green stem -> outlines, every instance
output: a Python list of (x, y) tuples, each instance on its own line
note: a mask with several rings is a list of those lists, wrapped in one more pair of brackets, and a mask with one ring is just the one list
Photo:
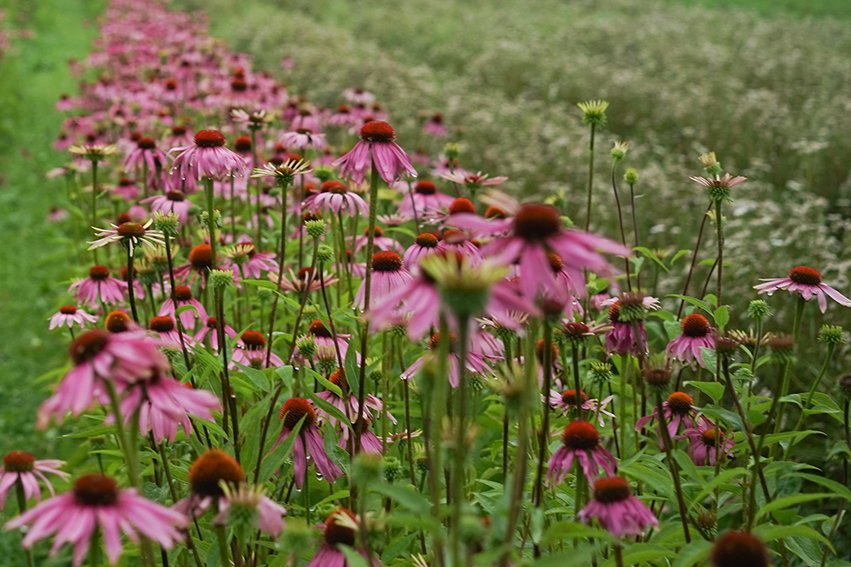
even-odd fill
[[(91, 229), (94, 229), (97, 225), (97, 200), (98, 192), (97, 194), (98, 160), (92, 160), (92, 186), (91, 209)], [(95, 265), (98, 263), (98, 248), (93, 248)]]
[[(372, 155), (372, 162), (369, 197), (369, 213), (367, 231), (366, 264), (364, 283), (364, 302), (361, 310), (366, 313), (370, 307), (372, 272), (372, 258), (374, 254), (374, 239), (377, 214), (378, 188), (379, 175)], [(358, 408), (357, 417), (355, 421), (355, 436), (354, 451), (359, 453), (361, 436), (363, 429), (362, 424), (366, 391), (366, 371), (368, 351), (369, 320), (365, 318), (362, 329), (360, 351), (361, 359), (359, 373)]]
[[(16, 489), (16, 494), (17, 498), (19, 515), (23, 514), (27, 508), (26, 498), (21, 480), (19, 478), (15, 481)], [(23, 548), (25, 559), (26, 567), (34, 567), (31, 551), (27, 548)]]
[(204, 181), (206, 191), (207, 207), (207, 226), (209, 234), (212, 260), (211, 263), (211, 269), (217, 269), (217, 248), (216, 227), (214, 201), (214, 182), (212, 178), (207, 177)]
[(688, 522), (687, 508), (682, 490), (678, 467), (672, 456), (672, 442), (664, 415), (664, 410), (662, 396), (658, 391), (656, 397), (657, 405), (658, 426), (662, 439), (667, 461), (672, 475), (684, 536), (686, 543), (691, 543), (691, 538)]
[[(622, 209), (620, 201), (616, 178), (617, 166), (620, 160), (615, 160), (612, 165), (611, 174), (611, 182), (617, 210), (621, 239), (622, 244), (627, 247), (626, 235), (624, 225)], [(625, 273), (627, 288), (628, 291), (632, 291), (630, 267), (630, 262), (629, 257), (624, 257)]]
[[(280, 290), (285, 264), (285, 260), (287, 236), (287, 213), (288, 195), (287, 191), (288, 187), (285, 183), (280, 183), (280, 187), (282, 194), (281, 227), (279, 247), (278, 250), (278, 260), (279, 264), (276, 282), (276, 288), (271, 309), (269, 325), (267, 335), (265, 364), (268, 368), (270, 364), (272, 345), (272, 338), (279, 299)], [(298, 329), (293, 329), (294, 337)]]
[[(800, 431), (806, 416), (806, 410), (811, 404), (813, 398), (823, 379), (833, 355), (835, 348), (835, 344), (828, 344), (825, 359), (816, 378), (813, 382), (801, 410), (798, 421), (792, 431), (796, 432)], [(789, 443), (784, 452), (784, 461), (788, 456), (790, 451), (796, 440), (792, 439)]]
[[(458, 356), (459, 382), (456, 390), (455, 431), (454, 462), (452, 478), (452, 502), (451, 543), (453, 555), (453, 566), (462, 566), (463, 548), (461, 536), (463, 506), (466, 500), (464, 491), (465, 477), (466, 435), (467, 389), (466, 366), (468, 349), (469, 317), (458, 315), (458, 344), (459, 352)], [(438, 380), (444, 379), (438, 375)]]
[(592, 204), (593, 179), (594, 163), (594, 148), (596, 124), (592, 123), (590, 129), (589, 152), (587, 191), (586, 218), (585, 217), (584, 229), (587, 233), (589, 229), (591, 216)]
[(127, 263), (127, 274), (128, 294), (132, 317), (135, 323), (139, 324), (139, 319), (136, 306), (134, 284), (134, 257), (132, 245), (129, 242), (125, 244)]

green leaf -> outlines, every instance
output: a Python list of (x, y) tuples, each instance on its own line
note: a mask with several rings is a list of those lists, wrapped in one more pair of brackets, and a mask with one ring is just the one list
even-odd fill
[(321, 384), (322, 384), (325, 389), (330, 391), (334, 393), (337, 397), (342, 398), (343, 394), (341, 388), (331, 382), (321, 374), (309, 368), (305, 368), (306, 374)]
[(574, 539), (598, 539), (604, 541), (615, 542), (617, 540), (605, 530), (596, 528), (577, 522), (559, 522), (550, 526), (546, 531), (541, 540), (541, 545), (546, 546), (563, 540)]
[(791, 537), (802, 537), (816, 540), (830, 548), (832, 552), (834, 549), (829, 541), (825, 536), (809, 526), (800, 524), (794, 525), (785, 525), (763, 524), (755, 527), (754, 532), (757, 536), (765, 542), (769, 542)]
[(726, 325), (729, 321), (729, 307), (726, 305), (722, 305), (715, 311), (713, 316), (715, 323), (718, 328), (719, 332), (723, 332)]
[(318, 509), (325, 505), (330, 503), (348, 498), (351, 492), (347, 489), (345, 489), (333, 493), (315, 504), (311, 504), (311, 509)]
[(711, 398), (713, 402), (717, 404), (723, 395), (725, 387), (724, 384), (717, 382), (693, 381), (685, 381), (684, 384), (702, 392)]
[(642, 246), (638, 246), (633, 249), (643, 256), (651, 260), (666, 273), (670, 271), (668, 267), (663, 263), (653, 251), (648, 248)]
[(712, 314), (713, 310), (710, 304), (705, 301), (696, 298), (691, 296), (686, 296), (679, 294), (669, 294), (665, 297), (671, 297), (679, 299), (684, 301), (702, 310), (708, 314)]
[(842, 484), (833, 480), (821, 476), (805, 473), (794, 472), (794, 474), (800, 478), (820, 485), (830, 490), (850, 502), (851, 502), (851, 490)]
[(334, 406), (323, 399), (312, 393), (307, 393), (312, 402), (325, 412), (337, 419), (341, 424), (345, 424), (347, 425), (351, 423), (351, 418)]
[(676, 556), (676, 552), (672, 550), (645, 543), (640, 544), (636, 544), (624, 551), (623, 558), (624, 565), (647, 565), (652, 564), (657, 560), (665, 558), (670, 558)]
[(805, 494), (795, 494), (774, 500), (770, 503), (764, 505), (757, 513), (757, 520), (775, 511), (782, 510), (786, 508), (807, 502), (838, 497), (835, 493), (807, 493)]
[(261, 466), (261, 470), (260, 479), (264, 480), (270, 478), (274, 472), (280, 468), (283, 463), (290, 455), (293, 449), (306, 416), (303, 416), (296, 425), (296, 426), (290, 433), (285, 440), (275, 447), (265, 456)]
[(354, 549), (352, 547), (345, 545), (339, 545), (338, 547), (343, 553), (345, 555), (347, 567), (370, 567), (367, 559)]
[(370, 488), (374, 491), (389, 498), (404, 508), (418, 514), (429, 514), (431, 510), (431, 504), (425, 497), (409, 485), (399, 485), (385, 483), (381, 483)]
[(685, 546), (678, 551), (677, 556), (671, 567), (691, 567), (694, 565), (702, 565), (707, 559), (712, 548), (712, 543), (702, 539), (700, 539)]

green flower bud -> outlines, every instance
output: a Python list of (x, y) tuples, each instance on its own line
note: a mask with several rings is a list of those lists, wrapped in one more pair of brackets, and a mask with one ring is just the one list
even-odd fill
[(637, 182), (639, 178), (639, 174), (635, 168), (627, 168), (624, 174), (624, 180), (628, 185), (633, 185)]
[(772, 314), (768, 303), (762, 299), (755, 299), (750, 302), (747, 309), (747, 316), (752, 319), (757, 320), (763, 320), (769, 318)]
[(211, 270), (208, 276), (208, 284), (215, 290), (223, 290), (234, 286), (233, 277), (233, 272), (230, 270)]
[(829, 345), (835, 345), (844, 344), (846, 341), (845, 333), (841, 326), (835, 325), (823, 324), (818, 334), (818, 340)]
[(325, 234), (325, 221), (321, 219), (317, 219), (313, 220), (309, 220), (305, 222), (305, 228), (309, 236), (315, 239), (319, 238)]

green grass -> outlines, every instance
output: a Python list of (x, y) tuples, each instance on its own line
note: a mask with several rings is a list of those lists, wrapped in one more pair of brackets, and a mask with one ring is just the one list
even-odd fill
[[(53, 151), (51, 144), (58, 132), (62, 116), (53, 109), (58, 96), (64, 92), (74, 92), (75, 84), (68, 71), (67, 59), (85, 57), (97, 32), (95, 19), (102, 9), (102, 2), (85, 0), (52, 0), (48, 1), (12, 0), (6, 3), (8, 25), (32, 31), (32, 38), (15, 40), (13, 49), (0, 63), (0, 140), (0, 169), (3, 179), (0, 185), (0, 243), (0, 301), (3, 317), (0, 333), (0, 429), (3, 437), (0, 449), (25, 448), (31, 440), (37, 405), (47, 394), (46, 386), (35, 381), (38, 376), (64, 362), (67, 337), (49, 336), (46, 319), (57, 307), (73, 268), (54, 244), (64, 237), (55, 226), (45, 222), (50, 206), (61, 202), (62, 182), (45, 180), (45, 172), (66, 162), (67, 156)], [(38, 444), (43, 446), (49, 440), (41, 439)]]
[(689, 6), (698, 6), (715, 9), (724, 10), (732, 9), (753, 11), (765, 16), (784, 16), (826, 18), (836, 17), (841, 18), (851, 18), (851, 3), (847, 0), (669, 0), (673, 2)]

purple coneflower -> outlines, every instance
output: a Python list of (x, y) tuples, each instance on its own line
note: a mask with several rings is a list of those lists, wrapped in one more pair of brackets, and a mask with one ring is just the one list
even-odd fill
[[(688, 429), (697, 427), (697, 408), (693, 405), (694, 401), (690, 395), (684, 392), (677, 391), (670, 394), (666, 400), (662, 402), (663, 410), (663, 416), (667, 425), (669, 435), (673, 439), (677, 434), (681, 424), (685, 425)], [(652, 420), (658, 420), (658, 410), (654, 409), (653, 413), (636, 420), (635, 429), (639, 430), (643, 428)], [(698, 420), (700, 422), (708, 422), (707, 418), (701, 416)]]
[(138, 429), (143, 436), (150, 431), (155, 441), (160, 442), (165, 439), (175, 442), (178, 427), (182, 427), (188, 437), (191, 433), (192, 427), (189, 416), (212, 422), (214, 418), (211, 412), (222, 408), (218, 399), (212, 392), (194, 389), (190, 384), (185, 384), (166, 376), (156, 376), (142, 384), (131, 386), (122, 399), (120, 407), (125, 420), (128, 423), (138, 409)]
[(96, 534), (103, 538), (109, 562), (115, 564), (123, 551), (119, 534), (124, 533), (134, 541), (141, 535), (160, 544), (163, 548), (170, 549), (175, 543), (183, 540), (182, 529), (187, 525), (187, 518), (181, 513), (159, 505), (139, 496), (135, 489), (119, 489), (115, 479), (99, 474), (90, 474), (79, 477), (74, 484), (73, 490), (44, 501), (6, 524), (6, 529), (15, 529), (28, 526), (29, 530), (23, 540), (23, 546), (28, 549), (37, 541), (56, 533), (50, 556), (55, 555), (65, 542), (74, 545), (73, 566), (79, 567), (83, 562), (93, 541), (97, 541)]
[(293, 458), (295, 470), (294, 482), (300, 490), (305, 482), (308, 462), (306, 458), (309, 454), (319, 473), (329, 482), (334, 482), (342, 473), (338, 466), (329, 458), (324, 448), (324, 442), (317, 426), (317, 414), (310, 402), (302, 398), (291, 398), (283, 404), (279, 416), (283, 424), (281, 434), (277, 440), (276, 445), (284, 441), (302, 421), (293, 450)]
[(605, 334), (606, 351), (611, 354), (642, 356), (647, 354), (648, 348), (646, 331), (642, 321), (622, 322), (619, 315), (620, 307), (618, 303), (613, 303), (609, 305), (608, 317), (611, 327)]
[(189, 212), (192, 206), (191, 202), (187, 200), (183, 192), (176, 190), (170, 190), (163, 194), (152, 196), (140, 201), (149, 205), (151, 213), (155, 213), (159, 212), (163, 214), (174, 213), (182, 225), (188, 220)]
[(749, 532), (730, 530), (717, 537), (710, 555), (712, 567), (769, 567), (773, 563), (763, 542)]
[[(340, 508), (328, 515), (322, 527), (323, 531), (323, 543), (308, 565), (308, 567), (347, 567), (348, 563), (346, 556), (337, 546), (342, 545), (352, 548), (356, 546), (356, 534), (358, 529), (358, 519), (353, 512), (344, 508)], [(381, 567), (381, 562), (373, 556), (370, 567)], [(362, 551), (358, 552), (366, 558), (367, 554)]]
[[(487, 363), (485, 357), (481, 351), (481, 345), (477, 343), (478, 337), (473, 333), (467, 353), (466, 371), (483, 376), (494, 376), (494, 371)], [(429, 342), (429, 351), (417, 359), (399, 376), (404, 380), (408, 380), (416, 375), (430, 357), (435, 355), (439, 348), (441, 338), (439, 333), (433, 333)], [(460, 363), (457, 352), (457, 334), (449, 332), (449, 372), (448, 379), (450, 384), (453, 388), (458, 386), (462, 377)]]
[(102, 329), (92, 329), (81, 334), (71, 343), (69, 350), (74, 366), (64, 377), (54, 394), (39, 407), (37, 427), (44, 428), (50, 417), (63, 418), (68, 411), (77, 416), (87, 409), (95, 398), (102, 398), (105, 394), (104, 382), (109, 381), (120, 391), (128, 385), (169, 370), (169, 361), (158, 349), (160, 342), (139, 331), (128, 331), (114, 334)]
[(220, 179), (229, 175), (243, 175), (246, 168), (245, 161), (239, 155), (225, 147), (225, 138), (218, 130), (202, 130), (194, 135), (194, 145), (172, 148), (168, 153), (177, 153), (171, 170), (178, 172), (181, 178), (190, 178), (198, 180), (205, 178)]
[(579, 407), (584, 411), (597, 416), (600, 428), (605, 425), (604, 416), (615, 418), (614, 414), (604, 408), (613, 400), (614, 396), (610, 395), (602, 400), (592, 399), (585, 392), (581, 390), (577, 400), (576, 389), (567, 389), (560, 393), (556, 391), (550, 391), (549, 404), (552, 408), (561, 410), (565, 414), (575, 411)]
[(417, 174), (404, 150), (395, 143), (395, 130), (385, 122), (377, 120), (372, 120), (363, 125), (360, 131), (360, 139), (350, 151), (335, 161), (333, 165), (339, 168), (341, 176), (350, 177), (358, 184), (362, 183), (368, 170), (374, 165), (382, 179), (389, 184), (405, 173), (415, 178)]
[(726, 454), (731, 459), (733, 455), (734, 440), (728, 437), (717, 427), (705, 420), (700, 420), (696, 427), (685, 429), (683, 435), (690, 440), (688, 453), (693, 462), (699, 466), (708, 464), (715, 466), (719, 451)]
[(436, 137), (444, 137), (449, 133), (444, 123), (444, 118), (442, 113), (433, 113), (425, 123), (422, 130), (427, 134)]
[(599, 478), (594, 483), (593, 499), (581, 510), (578, 516), (581, 521), (587, 523), (593, 518), (597, 519), (601, 526), (613, 535), (619, 538), (642, 535), (647, 528), (658, 526), (658, 521), (651, 510), (639, 500), (632, 495), (627, 481), (623, 477), (610, 475), (606, 478)]
[[(329, 375), (329, 381), (341, 389), (343, 396), (341, 397), (331, 390), (326, 390), (315, 395), (336, 408), (345, 415), (350, 417), (353, 424), (359, 412), (358, 397), (349, 390), (347, 381), (344, 372), (338, 368)], [(371, 394), (365, 394), (364, 401), (363, 418), (372, 421), (374, 417), (372, 412), (381, 413), (384, 405), (381, 400)], [(349, 427), (345, 424), (340, 423), (335, 416), (324, 411), (319, 408), (318, 412), (322, 420), (327, 421), (332, 427), (339, 428), (342, 440), (347, 440), (349, 436)], [(396, 420), (388, 411), (387, 416), (392, 423), (396, 425)]]
[(851, 306), (851, 300), (833, 288), (822, 281), (821, 273), (813, 268), (806, 266), (795, 266), (789, 272), (788, 278), (781, 278), (765, 279), (763, 283), (753, 287), (761, 294), (766, 293), (770, 295), (779, 290), (785, 290), (791, 293), (797, 293), (805, 300), (810, 301), (813, 297), (817, 298), (820, 311), (824, 313), (827, 307), (827, 296), (841, 305), (847, 307)]
[(208, 317), (206, 310), (198, 300), (193, 298), (191, 287), (180, 285), (174, 287), (175, 293), (176, 302), (170, 297), (165, 300), (159, 309), (158, 316), (169, 316), (174, 317), (177, 309), (189, 306), (193, 308), (184, 310), (179, 315), (181, 323), (185, 329), (191, 329), (195, 327), (197, 321), (206, 321)]
[[(266, 368), (266, 347), (267, 341), (263, 333), (249, 329), (242, 332), (238, 341), (233, 350), (233, 362), (256, 368)], [(283, 366), (283, 361), (278, 355), (272, 352), (269, 358), (269, 366), (274, 367)]]
[[(375, 251), (395, 251), (400, 254), (404, 253), (404, 247), (398, 242), (392, 238), (385, 236), (383, 230), (380, 226), (376, 226), (373, 233), (374, 247)], [(354, 250), (356, 253), (365, 248), (368, 243), (368, 236), (369, 232), (366, 228), (363, 234), (355, 238), (355, 246)]]
[(419, 265), (419, 261), (424, 257), (432, 253), (438, 252), (444, 249), (443, 242), (433, 233), (425, 232), (418, 235), (412, 245), (404, 252), (403, 259), (403, 267), (410, 271)]
[[(396, 252), (388, 251), (381, 251), (374, 254), (372, 261), (373, 276), (370, 283), (370, 297), (385, 297), (397, 289), (403, 287), (414, 278), (410, 273), (402, 267), (402, 259)], [(363, 309), (367, 281), (363, 281), (354, 298), (354, 304), (359, 308)]]
[(74, 305), (64, 305), (59, 308), (58, 312), (50, 317), (49, 330), (52, 330), (58, 327), (64, 326), (72, 329), (76, 324), (81, 330), (86, 323), (94, 323), (98, 320), (94, 315), (90, 314), (83, 310), (78, 308)]
[(168, 315), (152, 317), (149, 322), (149, 329), (157, 333), (164, 346), (177, 350), (182, 349), (184, 344), (187, 348), (195, 345), (194, 338), (187, 333), (183, 333), (181, 343), (181, 333), (177, 326), (174, 318)]
[(69, 291), (74, 292), (76, 300), (92, 308), (98, 308), (101, 302), (108, 304), (116, 304), (124, 301), (128, 284), (111, 276), (109, 268), (101, 265), (96, 265), (90, 268), (88, 278), (77, 280), (69, 286)]
[(305, 208), (311, 211), (327, 211), (336, 214), (344, 213), (352, 215), (358, 213), (365, 216), (368, 214), (369, 206), (363, 198), (353, 192), (349, 192), (347, 187), (343, 184), (337, 181), (330, 180), (323, 183), (321, 187), (321, 192), (306, 199), (304, 203)]
[(45, 473), (55, 475), (62, 479), (67, 479), (69, 475), (57, 469), (65, 464), (62, 460), (36, 460), (32, 454), (24, 451), (12, 451), (3, 456), (3, 466), (0, 470), (0, 509), (3, 509), (10, 490), (19, 483), (27, 500), (34, 498), (39, 501), (41, 497), (41, 489), (39, 485), (39, 479), (43, 482), (51, 494), (55, 494), (52, 486)]
[(128, 171), (145, 166), (147, 170), (148, 178), (149, 182), (155, 179), (157, 175), (163, 168), (167, 161), (167, 156), (163, 151), (157, 148), (156, 142), (152, 137), (142, 136), (138, 140), (134, 149), (129, 152), (124, 161), (124, 169)]
[(685, 363), (692, 365), (696, 363), (705, 367), (702, 357), (701, 348), (715, 349), (715, 334), (708, 321), (703, 315), (694, 313), (685, 317), (681, 323), (682, 334), (669, 343), (666, 350), (672, 357)]
[(240, 273), (244, 278), (261, 279), (263, 272), (275, 273), (278, 269), (278, 264), (275, 260), (276, 254), (273, 252), (258, 252), (253, 242), (249, 240), (244, 240), (235, 244), (231, 247), (222, 251), (225, 258), (222, 263), (223, 269), (230, 269), (236, 273)]
[(474, 174), (461, 170), (444, 173), (440, 176), (458, 185), (463, 185), (469, 189), (477, 189), (481, 187), (488, 187), (497, 186), (502, 184), (509, 179), (503, 176), (489, 177), (488, 174), (484, 174), (480, 171)]
[(213, 521), (214, 525), (221, 526), (227, 526), (232, 515), (239, 522), (243, 521), (246, 516), (253, 517), (253, 527), (258, 530), (270, 534), (276, 539), (286, 526), (283, 518), (286, 514), (286, 509), (272, 500), (265, 496), (263, 488), (242, 484), (235, 487), (226, 483), (222, 485), (223, 495), (218, 501), (218, 512)]
[(489, 220), (469, 214), (452, 216), (451, 222), (454, 226), (488, 234), (497, 234), (510, 230), (509, 235), (495, 238), (482, 248), (482, 254), (500, 263), (508, 265), (518, 263), (521, 275), (520, 286), (526, 298), (533, 302), (539, 293), (557, 295), (562, 292), (546, 254), (551, 251), (559, 255), (571, 280), (576, 283), (577, 291), (583, 293), (585, 288), (584, 269), (602, 275), (611, 275), (615, 270), (599, 252), (627, 256), (632, 252), (626, 247), (613, 241), (581, 231), (563, 229), (560, 214), (554, 207), (540, 204), (527, 204), (521, 206), (513, 218), (498, 220)]
[(599, 433), (591, 423), (583, 420), (575, 420), (565, 427), (562, 436), (563, 445), (553, 453), (548, 464), (547, 477), (552, 486), (560, 484), (565, 478), (570, 470), (574, 460), (577, 460), (582, 471), (589, 483), (593, 483), (600, 468), (609, 476), (615, 475), (617, 467), (615, 459), (600, 443)]
[(434, 182), (427, 180), (418, 180), (413, 187), (413, 191), (410, 195), (406, 194), (398, 205), (397, 209), (399, 214), (410, 219), (416, 217), (421, 219), (428, 218), (441, 211), (447, 209), (454, 200), (452, 196), (439, 192)]
[[(209, 337), (209, 344), (213, 351), (219, 351), (219, 345), (217, 329), (217, 319), (212, 316), (208, 316), (205, 322), (195, 334), (194, 339), (196, 343), (203, 343), (206, 338)], [(227, 337), (231, 338), (235, 337), (237, 333), (230, 325), (224, 324), (224, 331)]]

